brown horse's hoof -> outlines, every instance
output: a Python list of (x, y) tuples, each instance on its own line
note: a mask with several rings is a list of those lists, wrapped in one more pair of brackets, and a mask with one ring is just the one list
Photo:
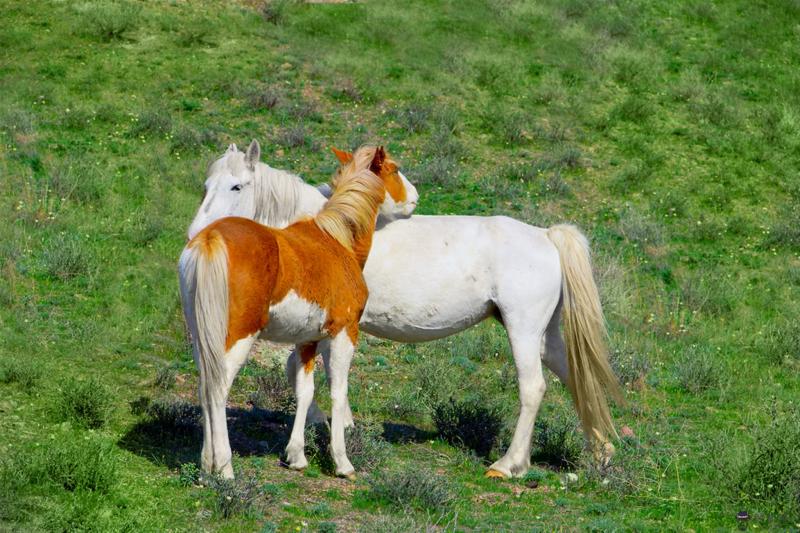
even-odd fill
[(489, 469), (485, 474), (485, 478), (505, 479), (508, 477), (507, 476), (501, 472), (497, 470), (493, 469)]

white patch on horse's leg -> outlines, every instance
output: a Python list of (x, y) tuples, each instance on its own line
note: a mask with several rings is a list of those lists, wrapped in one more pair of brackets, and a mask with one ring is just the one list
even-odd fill
[[(294, 379), (296, 402), (296, 412), (290, 439), (286, 449), (286, 456), (289, 467), (297, 470), (304, 469), (308, 464), (304, 451), (304, 436), (307, 416), (314, 394), (314, 365), (310, 366), (308, 371), (300, 361), (299, 356), (295, 356), (294, 365)], [(325, 344), (324, 340), (319, 344)]]
[(519, 477), (524, 475), (530, 467), (530, 459), (531, 439), (535, 421), (546, 387), (540, 359), (541, 335), (529, 334), (516, 334), (509, 328), (509, 336), (516, 365), (519, 383), (519, 391), (521, 407), (512, 441), (505, 455), (491, 466), (487, 475), (495, 475), (499, 473), (506, 477)]
[(567, 386), (568, 374), (568, 363), (565, 344), (560, 328), (561, 303), (559, 303), (545, 331), (544, 342), (543, 362), (550, 370), (556, 374), (564, 386)]
[[(218, 399), (210, 399), (204, 413), (208, 416), (211, 435), (211, 456), (212, 464), (211, 471), (218, 472), (222, 477), (230, 479), (234, 477), (232, 465), (232, 453), (229, 441), (226, 413), (226, 402), (230, 388), (237, 374), (246, 361), (255, 336), (249, 336), (238, 341), (226, 352), (224, 360), (226, 370), (225, 383), (214, 384), (220, 392)], [(207, 449), (204, 442), (203, 461), (207, 461)]]
[[(354, 426), (354, 422), (350, 404), (348, 399), (346, 403), (343, 421), (345, 428), (352, 427)], [(324, 366), (329, 385), (330, 387), (330, 349), (329, 347), (321, 351)], [(312, 407), (312, 408), (316, 407), (316, 402)]]
[(331, 449), (334, 462), (336, 466), (335, 474), (345, 477), (350, 477), (354, 476), (355, 471), (346, 454), (344, 434), (344, 420), (349, 406), (347, 397), (349, 368), (354, 351), (354, 346), (345, 330), (341, 330), (331, 342), (330, 347), (330, 362), (329, 375), (332, 403), (331, 430)]

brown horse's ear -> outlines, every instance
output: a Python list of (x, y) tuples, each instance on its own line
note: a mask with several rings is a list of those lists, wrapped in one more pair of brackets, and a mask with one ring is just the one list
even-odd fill
[(386, 158), (386, 154), (383, 146), (379, 146), (376, 150), (372, 161), (370, 165), (370, 171), (378, 175), (380, 175), (384, 162)]
[(331, 147), (332, 151), (340, 162), (342, 164), (348, 164), (352, 159), (352, 153), (347, 152), (339, 150), (335, 147)]

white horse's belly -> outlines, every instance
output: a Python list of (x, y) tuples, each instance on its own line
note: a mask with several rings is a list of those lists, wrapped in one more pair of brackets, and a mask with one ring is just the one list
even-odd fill
[(279, 302), (269, 307), (269, 319), (267, 325), (260, 333), (259, 337), (275, 342), (300, 344), (320, 340), (326, 335), (324, 328), (327, 318), (326, 311), (314, 303), (302, 299), (292, 290)]
[(414, 342), (427, 341), (455, 334), (483, 320), (493, 312), (494, 279), (491, 264), (492, 257), (491, 242), (485, 234), (485, 227), (475, 224), (441, 224), (442, 217), (413, 217), (412, 219), (397, 221), (376, 233), (370, 255), (363, 271), (370, 293), (360, 324), (363, 330), (373, 335), (401, 342)]

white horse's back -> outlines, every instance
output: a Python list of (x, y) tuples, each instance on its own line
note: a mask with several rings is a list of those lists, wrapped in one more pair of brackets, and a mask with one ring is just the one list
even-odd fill
[[(503, 295), (514, 295), (513, 301), (528, 301), (531, 306), (538, 300), (557, 300), (561, 284), (558, 255), (544, 230), (505, 217), (443, 216), (415, 216), (391, 222), (375, 234), (372, 251), (364, 269), (364, 274), (372, 294), (378, 296), (370, 298), (361, 321), (362, 328), (369, 333), (401, 342), (420, 342), (444, 337), (461, 331), (504, 309), (497, 303), (513, 300)], [(539, 276), (536, 283), (531, 283), (531, 274)]]

